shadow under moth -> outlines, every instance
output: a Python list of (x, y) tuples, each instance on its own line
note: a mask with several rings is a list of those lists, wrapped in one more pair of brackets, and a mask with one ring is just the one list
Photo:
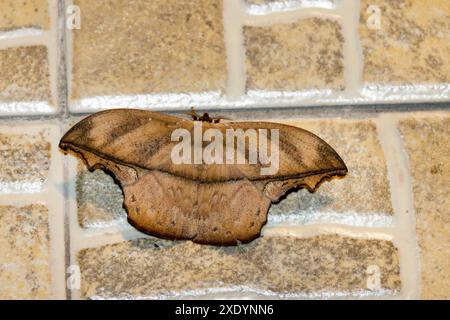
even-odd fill
[(137, 229), (145, 233), (168, 239), (188, 239), (198, 243), (218, 245), (233, 245), (249, 242), (258, 237), (265, 222), (271, 202), (277, 202), (292, 189), (305, 188), (313, 193), (321, 182), (336, 176), (346, 176), (347, 167), (335, 150), (317, 136), (301, 128), (269, 122), (234, 122), (193, 114), (194, 121), (150, 111), (130, 109), (115, 109), (94, 114), (76, 124), (61, 140), (59, 148), (77, 153), (85, 160), (90, 170), (101, 169), (111, 174), (123, 190), (124, 198), (124, 207), (128, 214), (128, 221)]

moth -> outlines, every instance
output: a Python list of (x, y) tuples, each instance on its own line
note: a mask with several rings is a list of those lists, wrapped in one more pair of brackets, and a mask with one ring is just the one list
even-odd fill
[(233, 122), (210, 117), (207, 113), (202, 116), (192, 113), (194, 121), (160, 113), (134, 109), (114, 109), (94, 114), (79, 122), (63, 136), (60, 142), (60, 149), (78, 154), (83, 158), (90, 170), (101, 169), (111, 174), (123, 190), (125, 207), (129, 223), (142, 232), (163, 238), (192, 240), (197, 243), (217, 245), (235, 245), (249, 242), (258, 237), (266, 221), (270, 203), (277, 202), (292, 189), (305, 188), (312, 192), (324, 181), (337, 176), (345, 176), (348, 171), (346, 165), (334, 149), (317, 136), (300, 128), (271, 122)]

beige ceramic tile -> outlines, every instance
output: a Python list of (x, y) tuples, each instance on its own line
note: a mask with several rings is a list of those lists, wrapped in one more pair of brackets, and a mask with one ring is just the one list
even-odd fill
[(15, 102), (19, 101), (28, 102), (33, 101), (46, 102), (50, 102), (51, 98), (49, 76), (49, 68), (47, 50), (46, 46), (30, 46), (28, 47), (14, 47), (0, 50), (0, 102)]
[(35, 133), (19, 133), (16, 129), (15, 133), (8, 133), (8, 128), (0, 130), (0, 193), (19, 192), (33, 192), (40, 191), (48, 176), (51, 159), (51, 145), (48, 135), (49, 133), (45, 128)]
[(32, 205), (20, 208), (8, 206), (0, 206), (0, 299), (46, 299), (50, 298), (51, 292), (51, 281), (49, 261), (49, 238), (48, 217), (47, 208), (41, 205)]
[[(176, 242), (145, 239), (81, 251), (78, 258), (82, 274), (82, 296), (89, 298), (140, 298), (171, 297), (188, 294), (203, 294), (210, 291), (239, 291), (246, 288), (262, 294), (278, 293), (285, 296), (318, 293), (322, 292), (350, 294), (368, 290), (368, 283), (374, 294), (398, 291), (400, 287), (398, 256), (397, 250), (390, 242), (377, 240), (360, 240), (335, 236), (320, 236), (307, 239), (291, 238), (262, 238), (242, 247), (213, 247), (185, 242)], [(375, 268), (379, 271), (380, 281), (379, 286), (372, 286), (367, 272)]]
[(85, 164), (80, 161), (78, 167), (78, 172), (76, 184), (77, 203), (79, 224), (85, 228), (104, 228), (118, 225), (127, 221), (127, 216), (126, 212), (123, 208), (123, 194), (119, 186), (114, 182), (113, 178), (101, 170), (97, 170), (93, 172), (89, 172), (86, 168)]
[(271, 26), (258, 27), (250, 26), (244, 27), (246, 53), (247, 89), (252, 90), (285, 91), (291, 91), (313, 89), (331, 89), (340, 90), (344, 89), (343, 48), (343, 38), (339, 23), (331, 20), (316, 18), (311, 18), (288, 24), (279, 24)]
[(47, 0), (0, 0), (0, 31), (8, 31), (23, 28), (28, 28), (49, 29), (50, 21), (48, 10), (48, 4)]
[[(419, 84), (450, 83), (450, 2), (446, 0), (428, 0), (424, 1), (406, 0), (393, 1), (389, 0), (362, 0), (361, 5), (360, 35), (364, 53), (364, 80), (369, 83), (392, 84)], [(376, 5), (381, 11), (381, 30), (370, 30), (366, 23), (369, 16), (367, 10), (370, 5)]]
[(450, 299), (450, 251), (449, 247), (450, 241), (450, 144), (450, 117), (441, 117), (437, 116), (423, 119), (413, 119), (402, 121), (400, 127), (409, 156), (411, 170), (413, 178), (414, 203), (415, 207), (417, 235), (421, 253), (422, 287), (422, 299)]
[[(364, 120), (328, 120), (308, 121), (290, 121), (286, 123), (309, 130), (323, 139), (335, 149), (347, 165), (349, 172), (345, 178), (323, 183), (315, 193), (310, 193), (305, 190), (300, 190), (297, 195), (298, 201), (298, 208), (296, 212), (290, 209), (285, 211), (271, 209), (269, 220), (277, 221), (282, 220), (301, 219), (305, 222), (320, 220), (324, 222), (331, 222), (335, 221), (359, 225), (369, 224), (381, 225), (389, 222), (393, 212), (391, 201), (389, 183), (387, 176), (387, 168), (383, 151), (379, 142), (376, 127), (372, 121)], [(289, 208), (295, 207), (295, 196), (283, 201), (278, 205), (289, 206), (283, 202), (290, 202)]]
[(72, 98), (76, 99), (103, 95), (169, 93), (182, 93), (224, 90), (226, 85), (226, 74), (227, 64), (223, 38), (222, 7), (222, 0), (201, 0), (197, 1), (179, 0), (166, 0), (148, 1), (144, 0), (124, 1), (100, 0), (96, 1), (86, 0), (76, 0), (75, 3), (80, 6), (83, 18), (81, 30), (73, 30), (72, 87)]

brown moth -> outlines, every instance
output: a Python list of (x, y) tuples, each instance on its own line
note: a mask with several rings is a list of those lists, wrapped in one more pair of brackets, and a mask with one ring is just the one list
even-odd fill
[[(251, 241), (259, 236), (262, 226), (266, 223), (268, 210), (272, 202), (276, 202), (292, 188), (306, 188), (312, 193), (324, 179), (346, 175), (347, 168), (340, 156), (325, 142), (313, 134), (300, 128), (280, 124), (263, 122), (221, 122), (216, 118), (194, 115), (194, 121), (150, 111), (125, 109), (117, 109), (97, 113), (76, 124), (61, 140), (60, 148), (78, 153), (86, 162), (90, 170), (102, 169), (112, 174), (124, 192), (124, 204), (130, 224), (142, 232), (170, 239), (189, 239), (198, 243), (221, 245), (234, 245)], [(230, 164), (226, 161), (214, 163), (173, 163), (173, 152), (180, 142), (173, 139), (174, 130), (181, 129), (195, 136), (200, 121), (202, 134), (213, 128), (225, 136), (233, 130), (244, 132), (278, 132), (278, 169), (275, 174), (267, 175), (261, 173), (265, 163), (259, 160), (255, 163)], [(234, 146), (233, 160), (241, 153), (250, 154), (250, 142), (237, 149), (238, 142), (234, 140), (228, 146)], [(259, 143), (267, 139), (269, 145), (276, 137), (268, 134), (258, 137)], [(208, 146), (207, 142), (201, 140), (201, 147)], [(191, 140), (192, 146), (199, 141)], [(223, 147), (228, 142), (222, 141)]]

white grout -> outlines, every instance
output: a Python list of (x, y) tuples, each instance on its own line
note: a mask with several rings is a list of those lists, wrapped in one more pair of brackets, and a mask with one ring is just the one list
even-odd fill
[(55, 299), (66, 299), (65, 270), (65, 250), (64, 205), (64, 182), (62, 157), (60, 153), (58, 145), (61, 134), (61, 130), (59, 126), (53, 126), (51, 133), (52, 150), (51, 153), (51, 168), (49, 174), (49, 179), (47, 195), (47, 202), (49, 213), (49, 224), (51, 249), (50, 253), (53, 295)]
[(0, 38), (0, 49), (5, 49), (13, 47), (42, 45), (49, 46), (50, 40), (49, 35), (48, 37), (48, 32), (40, 31), (36, 31), (36, 29), (30, 29), (27, 31), (23, 31), (23, 33), (10, 33), (10, 36), (2, 38)]
[(312, 212), (308, 210), (296, 210), (294, 214), (290, 213), (279, 213), (275, 215), (271, 215), (269, 211), (267, 226), (277, 226), (284, 225), (282, 226), (299, 225), (313, 225), (326, 223), (330, 223), (340, 225), (345, 225), (357, 227), (393, 227), (393, 218), (391, 215), (384, 213), (362, 213), (353, 211), (343, 212), (324, 211), (322, 212)]
[(419, 252), (415, 230), (415, 213), (413, 203), (413, 196), (411, 177), (407, 158), (398, 129), (398, 120), (393, 114), (386, 114), (379, 117), (376, 122), (380, 141), (383, 148), (388, 168), (388, 173), (390, 184), (392, 203), (394, 211), (395, 231), (393, 241), (399, 250), (400, 268), (402, 287), (401, 296), (406, 299), (416, 299), (420, 298), (420, 265)]
[[(67, 102), (69, 111), (75, 111), (77, 110), (76, 106), (72, 106), (72, 99), (71, 101), (72, 93), (72, 83), (73, 51), (73, 35), (72, 31), (64, 26), (64, 30), (63, 30), (65, 38), (65, 48), (64, 48), (66, 55), (66, 68), (67, 92), (68, 98)], [(64, 12), (66, 12), (66, 8), (71, 5), (73, 5), (73, 0), (64, 0)], [(81, 15), (81, 29), (82, 27), (82, 17)], [(114, 105), (114, 103), (109, 103), (110, 106)], [(80, 110), (82, 109), (84, 108), (80, 108)]]
[(360, 95), (362, 84), (363, 60), (363, 56), (359, 38), (359, 30), (360, 2), (352, 0), (341, 0), (338, 5), (337, 10), (340, 16), (340, 21), (344, 38), (343, 54), (344, 56), (344, 65), (345, 89), (348, 96), (356, 97)]
[(320, 290), (310, 293), (305, 292), (291, 293), (285, 293), (269, 290), (260, 289), (256, 287), (245, 285), (236, 285), (228, 287), (213, 287), (189, 290), (175, 291), (169, 291), (163, 294), (135, 296), (136, 295), (123, 294), (108, 296), (97, 296), (89, 297), (93, 300), (106, 300), (110, 299), (117, 300), (124, 299), (147, 300), (153, 300), (178, 299), (182, 300), (197, 299), (202, 300), (206, 299), (213, 300), (219, 300), (256, 299), (254, 300), (269, 299), (281, 300), (288, 299), (303, 299), (307, 300), (314, 299), (328, 299), (332, 300), (347, 299), (394, 299), (396, 292), (389, 290), (383, 289), (377, 292), (366, 290), (358, 290), (353, 292)]
[(243, 20), (245, 7), (242, 0), (226, 0), (223, 5), (224, 5), (223, 21), (224, 25), (224, 38), (227, 55), (228, 81), (227, 90), (227, 98), (230, 100), (237, 100), (245, 95), (246, 77), (245, 66), (244, 62), (245, 58), (245, 54), (243, 34)]
[(58, 0), (49, 0), (48, 4), (50, 15), (51, 23), (51, 27), (49, 31), (44, 35), (48, 38), (47, 42), (48, 52), (49, 75), (50, 87), (52, 100), (51, 102), (54, 106), (55, 112), (59, 111), (58, 89), (58, 85), (59, 59), (61, 53), (59, 49), (58, 40), (59, 42), (58, 33), (58, 14)]
[(287, 11), (279, 12), (272, 12), (262, 15), (255, 15), (246, 13), (244, 17), (244, 24), (251, 26), (268, 26), (276, 24), (286, 24), (295, 22), (304, 19), (316, 17), (323, 18), (332, 19), (336, 20), (340, 18), (338, 11), (334, 9), (314, 8), (299, 8), (299, 9)]
[(323, 235), (329, 235), (336, 234), (341, 236), (359, 239), (371, 239), (392, 241), (393, 235), (393, 228), (358, 227), (334, 224), (322, 223), (324, 224), (310, 225), (286, 226), (268, 226), (263, 228), (262, 233), (263, 236), (290, 236), (298, 238), (308, 238)]
[(248, 14), (257, 15), (267, 14), (273, 12), (287, 12), (298, 9), (313, 8), (319, 8), (332, 9), (335, 5), (332, 0), (314, 0), (310, 1), (306, 0), (290, 0), (286, 1), (284, 0), (276, 1), (265, 4), (246, 4)]

